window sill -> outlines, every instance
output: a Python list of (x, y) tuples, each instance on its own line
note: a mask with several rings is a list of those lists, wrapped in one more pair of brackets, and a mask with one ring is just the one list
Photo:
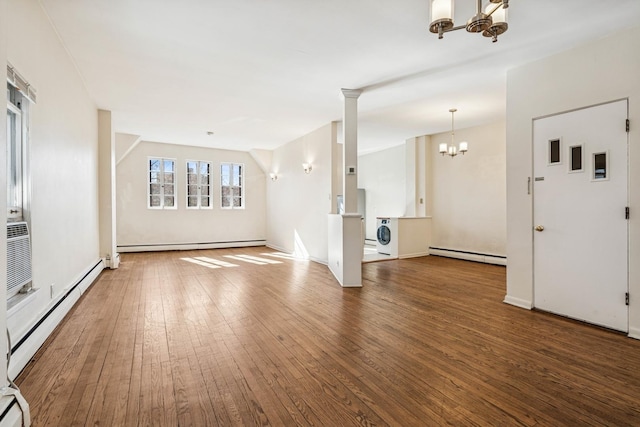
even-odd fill
[(9, 318), (15, 314), (20, 311), (32, 301), (36, 299), (36, 295), (40, 289), (35, 287), (31, 292), (24, 294), (19, 293), (12, 297), (7, 300), (7, 318)]

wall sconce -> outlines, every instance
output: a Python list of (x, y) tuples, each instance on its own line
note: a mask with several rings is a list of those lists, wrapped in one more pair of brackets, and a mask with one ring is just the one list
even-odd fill
[(277, 174), (272, 172), (269, 175), (272, 181), (276, 181), (278, 178)]
[(305, 173), (308, 174), (312, 171), (312, 165), (308, 163), (303, 163), (302, 165)]

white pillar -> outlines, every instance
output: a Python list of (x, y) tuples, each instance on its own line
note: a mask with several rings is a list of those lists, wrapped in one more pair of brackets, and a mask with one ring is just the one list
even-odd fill
[(358, 120), (357, 115), (358, 111), (357, 106), (357, 101), (363, 90), (341, 89), (344, 98), (343, 121), (343, 155), (344, 169), (343, 192), (345, 214), (357, 213), (357, 149), (357, 136)]
[(343, 196), (345, 213), (341, 215), (329, 214), (329, 268), (343, 287), (362, 287), (362, 267), (363, 247), (362, 218), (357, 212), (357, 99), (363, 91), (357, 90), (341, 89), (344, 97), (343, 132), (344, 139), (343, 144)]
[(112, 120), (111, 111), (98, 110), (98, 133), (99, 173), (98, 177), (99, 185), (99, 222), (100, 256), (104, 258), (107, 267), (114, 269), (118, 267), (119, 261), (119, 254), (117, 253), (116, 234), (116, 224), (115, 171), (116, 164), (115, 159), (115, 136), (112, 125)]

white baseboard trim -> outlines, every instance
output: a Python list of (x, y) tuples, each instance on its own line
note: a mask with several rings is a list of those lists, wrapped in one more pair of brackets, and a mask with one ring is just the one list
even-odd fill
[(399, 255), (398, 258), (399, 259), (413, 258), (417, 257), (421, 257), (430, 255), (428, 251), (427, 252), (423, 252), (417, 253), (407, 254)]
[(443, 248), (436, 248), (430, 247), (428, 252), (430, 255), (434, 255), (471, 261), (490, 264), (506, 266), (507, 262), (506, 257), (495, 255), (469, 252)]
[(10, 364), (8, 368), (8, 374), (9, 378), (14, 379), (20, 373), (60, 322), (78, 300), (83, 293), (90, 287), (105, 267), (104, 261), (100, 259), (93, 265), (87, 268), (86, 273), (82, 276), (74, 283), (70, 284), (59, 298), (52, 302), (49, 308), (34, 320), (32, 327), (27, 329), (21, 336), (12, 339), (12, 343)]
[(521, 308), (525, 309), (530, 310), (534, 307), (532, 301), (522, 299), (506, 295), (504, 300), (503, 301), (504, 303), (512, 305)]
[(190, 243), (164, 244), (152, 244), (130, 245), (116, 246), (119, 253), (133, 252), (143, 252), (162, 251), (185, 250), (212, 249), (245, 247), (262, 246), (267, 245), (265, 240), (257, 239), (259, 240), (236, 241), (214, 242)]
[(628, 337), (630, 337), (631, 338), (640, 340), (640, 328), (631, 328), (631, 327), (629, 328)]
[[(0, 427), (21, 427), (26, 425), (30, 425), (30, 418), (27, 413), (25, 417), (23, 415), (23, 411), (20, 407), (18, 400), (15, 396), (9, 395), (5, 395), (0, 398), (0, 413), (2, 414), (0, 418)], [(28, 423), (23, 422), (29, 417)], [(28, 411), (28, 407), (24, 409)], [(8, 388), (8, 390), (14, 390), (9, 388)]]

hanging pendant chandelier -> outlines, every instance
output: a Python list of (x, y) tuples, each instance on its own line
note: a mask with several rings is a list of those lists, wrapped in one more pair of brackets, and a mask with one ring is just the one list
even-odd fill
[(508, 0), (490, 0), (483, 11), (482, 4), (482, 0), (477, 0), (476, 15), (470, 18), (465, 25), (455, 26), (453, 21), (455, 0), (431, 0), (431, 21), (429, 29), (431, 33), (437, 33), (440, 40), (445, 32), (449, 32), (465, 28), (469, 33), (481, 33), (486, 37), (491, 37), (493, 42), (497, 42), (498, 35), (502, 34), (508, 30), (507, 16)]
[(454, 114), (458, 109), (453, 108), (448, 111), (451, 112), (452, 117), (451, 138), (451, 144), (443, 143), (439, 144), (439, 153), (443, 155), (447, 154), (453, 158), (459, 153), (465, 154), (468, 150), (468, 142), (460, 142), (458, 146), (455, 145)]

